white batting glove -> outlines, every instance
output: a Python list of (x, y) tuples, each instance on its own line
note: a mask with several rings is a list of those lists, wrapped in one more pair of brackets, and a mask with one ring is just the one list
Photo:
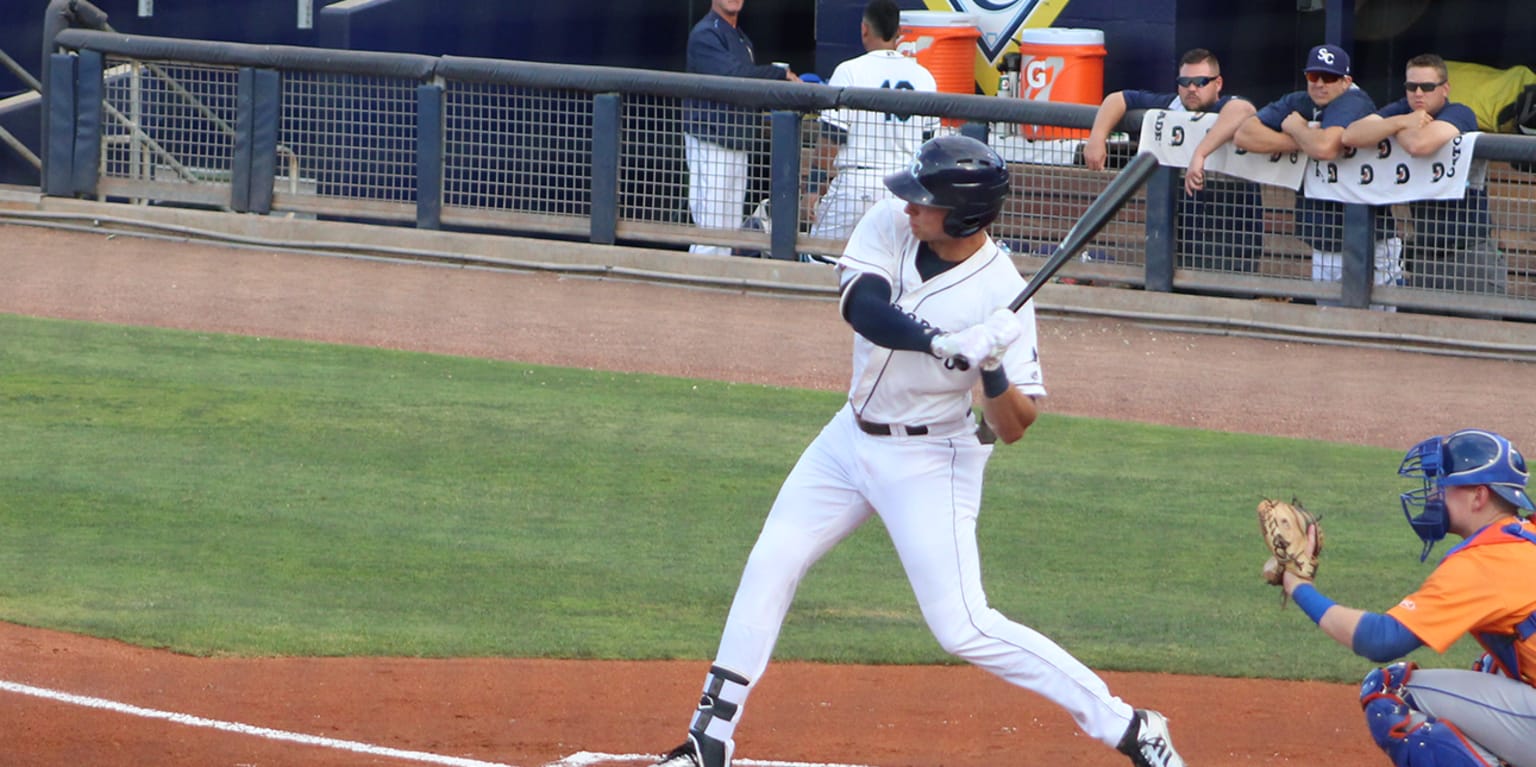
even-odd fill
[(991, 354), (994, 344), (991, 332), (982, 323), (954, 333), (940, 334), (931, 341), (930, 351), (940, 359), (962, 358), (971, 363), (979, 362)]
[(980, 367), (984, 370), (995, 370), (1001, 363), (1002, 356), (1012, 344), (1020, 338), (1023, 332), (1023, 327), (1014, 312), (1007, 308), (1000, 308), (992, 313), (983, 324), (988, 332), (993, 347), (981, 361)]

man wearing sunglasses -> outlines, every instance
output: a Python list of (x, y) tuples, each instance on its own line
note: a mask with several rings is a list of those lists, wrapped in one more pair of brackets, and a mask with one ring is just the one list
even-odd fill
[(1468, 429), (1423, 440), (1405, 455), (1398, 474), (1420, 481), (1421, 486), (1401, 495), (1403, 510), (1424, 546), (1421, 561), (1447, 532), (1463, 539), (1446, 553), (1419, 589), (1382, 614), (1339, 605), (1321, 594), (1310, 580), (1286, 572), (1283, 585), (1301, 610), (1331, 638), (1376, 663), (1393, 660), (1425, 645), (1443, 654), (1464, 634), (1473, 637), (1486, 651), (1471, 670), (1418, 668), (1414, 662), (1399, 662), (1369, 672), (1361, 686), (1361, 702), (1372, 737), (1398, 767), (1536, 767), (1536, 520), (1521, 514), (1534, 509), (1526, 490), (1529, 474), (1523, 456), (1503, 437), (1490, 431)]
[[(1256, 184), (1234, 179), (1205, 192), (1201, 172), (1192, 165), (1190, 172), (1201, 175), (1202, 183), (1191, 188), (1186, 180), (1188, 198), (1180, 200), (1176, 234), (1178, 267), (1248, 272), (1254, 270), (1261, 243), (1260, 194)], [(1255, 112), (1253, 105), (1242, 97), (1223, 96), (1219, 61), (1211, 51), (1195, 47), (1181, 56), (1176, 81), (1177, 92), (1126, 90), (1111, 93), (1103, 99), (1084, 147), (1084, 163), (1091, 170), (1101, 170), (1106, 166), (1108, 136), (1129, 110), (1154, 109), (1194, 112), (1217, 112), (1234, 117), (1219, 119), (1205, 140), (1212, 143), (1206, 154), (1230, 139), (1239, 121)]]
[[(1481, 173), (1473, 172), (1463, 199), (1414, 201), (1409, 206), (1414, 235), (1406, 250), (1409, 269), (1408, 284), (1417, 287), (1488, 294), (1505, 294), (1507, 283), (1507, 261), (1492, 239), (1487, 196)], [(1342, 138), (1347, 147), (1371, 148), (1390, 137), (1399, 147), (1413, 157), (1431, 156), (1460, 134), (1478, 130), (1476, 114), (1469, 106), (1449, 101), (1450, 88), (1447, 65), (1438, 54), (1422, 54), (1407, 61), (1404, 97), (1348, 125)], [(1485, 162), (1473, 166), (1475, 171), (1486, 171)]]
[[(1356, 120), (1375, 111), (1373, 100), (1362, 90), (1353, 86), (1350, 56), (1338, 46), (1326, 44), (1313, 47), (1309, 52), (1304, 69), (1307, 86), (1305, 90), (1290, 93), (1258, 110), (1257, 114), (1243, 121), (1236, 131), (1234, 142), (1242, 150), (1264, 154), (1302, 152), (1312, 159), (1327, 161), (1337, 159), (1345, 149), (1342, 138), (1345, 128)], [(1338, 281), (1342, 274), (1343, 207), (1338, 202), (1311, 200), (1303, 197), (1298, 199), (1295, 211), (1299, 237), (1313, 249), (1312, 277), (1315, 281)], [(1382, 284), (1395, 279), (1395, 257), (1387, 258), (1379, 246), (1375, 282)]]

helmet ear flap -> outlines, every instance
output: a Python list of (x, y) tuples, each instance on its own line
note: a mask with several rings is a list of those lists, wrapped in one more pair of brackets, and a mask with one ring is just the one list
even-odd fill
[(968, 237), (982, 230), (996, 219), (1009, 193), (1009, 173), (1005, 162), (985, 143), (963, 135), (948, 135), (931, 139), (918, 148), (912, 167), (886, 176), (883, 183), (898, 198), (917, 204), (948, 209), (944, 224), (945, 235), (955, 238)]
[(969, 236), (979, 231), (990, 222), (991, 218), (975, 215), (958, 215), (960, 210), (956, 209), (947, 216), (945, 222), (945, 230), (948, 235), (955, 238), (961, 238)]

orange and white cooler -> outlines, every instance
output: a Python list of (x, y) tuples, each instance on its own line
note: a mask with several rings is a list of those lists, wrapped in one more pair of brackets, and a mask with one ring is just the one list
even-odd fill
[[(1103, 76), (1106, 51), (1103, 30), (1049, 27), (1024, 29), (1020, 31), (1019, 46), (1021, 61), (1019, 94), (1022, 99), (1083, 104), (1097, 106), (1103, 100)], [(1032, 139), (1086, 138), (1088, 131), (1026, 124), (1023, 135)]]
[[(915, 56), (919, 62), (933, 74), (939, 91), (945, 93), (974, 94), (976, 90), (976, 61), (981, 34), (977, 18), (971, 14), (952, 12), (918, 11), (901, 11), (900, 16), (900, 29), (897, 49), (906, 55)], [(951, 125), (959, 122), (946, 119), (943, 124)]]

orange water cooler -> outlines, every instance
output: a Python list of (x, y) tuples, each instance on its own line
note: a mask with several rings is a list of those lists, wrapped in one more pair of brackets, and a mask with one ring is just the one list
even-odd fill
[[(1019, 50), (1021, 57), (1018, 90), (1020, 97), (1032, 100), (1099, 105), (1103, 98), (1103, 74), (1106, 51), (1103, 30), (1071, 28), (1027, 28), (1020, 31)], [(1089, 131), (1048, 126), (1024, 125), (1024, 136), (1033, 140), (1045, 139), (1086, 138)]]
[[(981, 35), (976, 16), (964, 13), (923, 11), (902, 11), (898, 48), (904, 54), (913, 56), (933, 74), (939, 91), (945, 93), (974, 94), (976, 90), (975, 66), (979, 42)], [(945, 119), (944, 125), (956, 125), (961, 121)]]

